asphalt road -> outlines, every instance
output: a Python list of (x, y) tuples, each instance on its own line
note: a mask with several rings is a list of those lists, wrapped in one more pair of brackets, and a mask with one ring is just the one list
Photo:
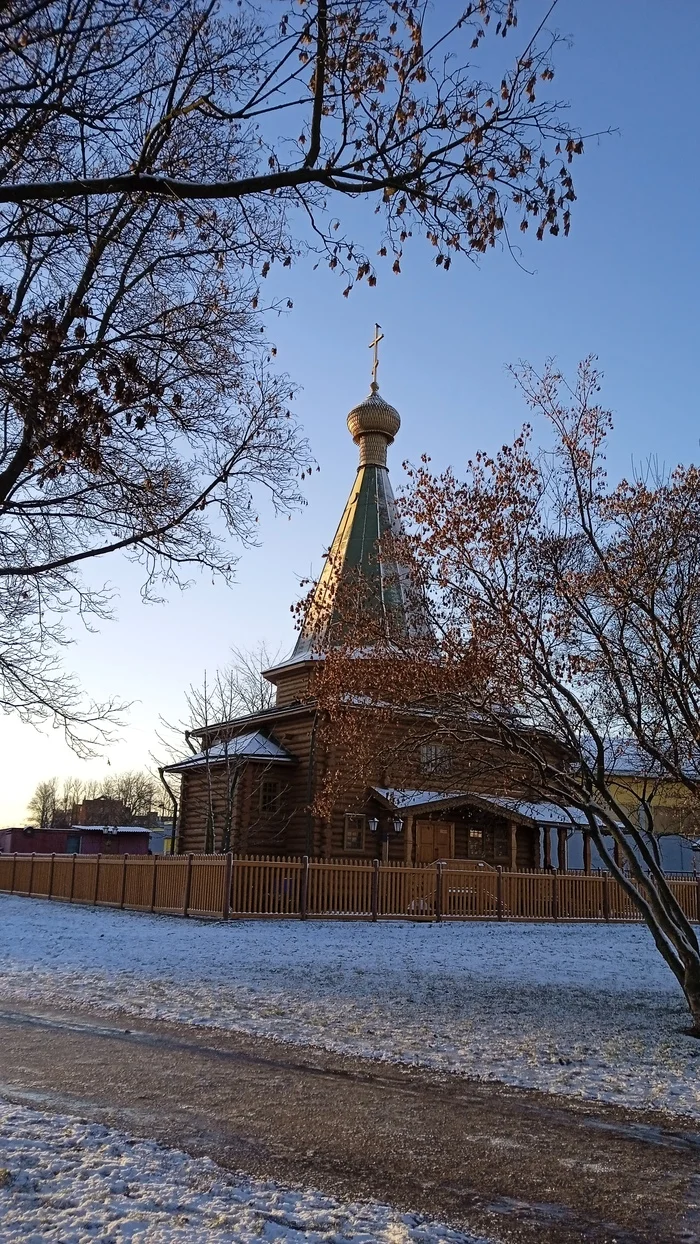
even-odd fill
[(341, 1056), (242, 1035), (154, 1022), (125, 1025), (92, 1015), (14, 1009), (0, 1012), (0, 1094), (14, 1101), (97, 1120), (215, 1160), (226, 1168), (354, 1199), (363, 1195), (507, 1241), (565, 1244), (583, 1240), (609, 1244), (700, 1243), (700, 1135), (686, 1119), (622, 1109)]

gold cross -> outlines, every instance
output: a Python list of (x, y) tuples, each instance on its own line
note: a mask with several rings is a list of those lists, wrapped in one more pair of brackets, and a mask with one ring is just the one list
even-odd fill
[(373, 341), (369, 344), (369, 348), (374, 350), (372, 374), (372, 384), (373, 388), (378, 387), (377, 383), (378, 359), (378, 346), (380, 341), (384, 339), (384, 335), (381, 331), (381, 326), (375, 323), (375, 335)]

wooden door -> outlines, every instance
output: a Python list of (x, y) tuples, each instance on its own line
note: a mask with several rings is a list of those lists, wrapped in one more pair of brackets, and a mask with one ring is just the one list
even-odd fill
[(454, 824), (442, 821), (416, 820), (415, 824), (416, 844), (416, 864), (431, 863), (439, 859), (445, 859), (454, 858)]

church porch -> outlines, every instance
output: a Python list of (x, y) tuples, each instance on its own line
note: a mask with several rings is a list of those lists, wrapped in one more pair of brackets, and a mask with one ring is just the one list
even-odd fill
[(558, 809), (552, 805), (515, 798), (476, 793), (394, 790), (376, 787), (371, 789), (371, 810), (367, 818), (369, 826), (376, 818), (377, 856), (387, 861), (412, 865), (427, 864), (440, 860), (471, 861), (473, 865), (515, 871), (567, 871), (567, 839), (581, 815), (574, 809)]

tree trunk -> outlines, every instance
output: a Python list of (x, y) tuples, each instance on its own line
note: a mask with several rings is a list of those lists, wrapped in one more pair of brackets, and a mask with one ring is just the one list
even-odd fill
[(700, 958), (686, 966), (683, 988), (693, 1020), (693, 1031), (700, 1039)]
[(215, 850), (215, 833), (213, 813), (210, 806), (207, 813), (204, 854), (213, 854)]

